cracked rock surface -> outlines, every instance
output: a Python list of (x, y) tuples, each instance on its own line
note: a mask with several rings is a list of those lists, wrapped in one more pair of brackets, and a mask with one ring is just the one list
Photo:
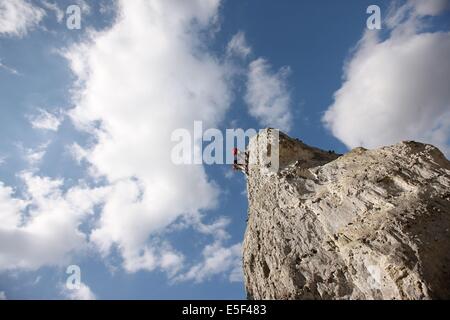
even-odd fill
[(415, 142), (403, 142), (396, 145), (373, 150), (358, 148), (342, 156), (310, 147), (281, 133), (279, 143), (280, 168), (272, 173), (269, 163), (260, 160), (261, 154), (268, 151), (267, 145), (272, 141), (274, 130), (267, 129), (251, 140), (248, 148), (250, 160), (254, 164), (249, 167), (247, 187), (249, 204), (248, 223), (243, 246), (243, 264), (247, 294), (250, 299), (450, 299), (450, 163), (438, 149), (432, 146)]

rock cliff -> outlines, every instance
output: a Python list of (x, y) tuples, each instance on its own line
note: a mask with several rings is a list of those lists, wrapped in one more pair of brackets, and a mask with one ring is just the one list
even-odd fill
[(263, 160), (262, 153), (273, 152), (271, 146), (275, 130), (267, 129), (251, 140), (247, 150), (250, 158), (248, 173), (248, 223), (243, 246), (243, 264), (247, 294), (252, 299), (450, 299), (450, 163), (438, 149), (432, 146), (415, 142), (405, 142), (375, 150), (357, 148), (342, 156), (310, 147), (279, 132), (279, 169), (271, 170), (271, 163)]

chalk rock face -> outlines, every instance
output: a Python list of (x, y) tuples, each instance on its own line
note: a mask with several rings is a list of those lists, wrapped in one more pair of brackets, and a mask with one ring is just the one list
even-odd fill
[(279, 150), (280, 164), (278, 170), (270, 170), (271, 163), (262, 161), (261, 153), (268, 152), (275, 130), (267, 129), (251, 140), (248, 149), (250, 161), (247, 184), (249, 205), (248, 222), (243, 248), (243, 265), (248, 299), (450, 299), (450, 163), (438, 149), (432, 146), (414, 142), (405, 142), (375, 150), (356, 149), (342, 156), (310, 147), (279, 132)]

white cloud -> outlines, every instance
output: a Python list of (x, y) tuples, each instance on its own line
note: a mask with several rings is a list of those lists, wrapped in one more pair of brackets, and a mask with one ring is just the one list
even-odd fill
[[(288, 132), (291, 128), (293, 120), (291, 109), (291, 97), (288, 88), (287, 79), (290, 73), (290, 67), (283, 67), (276, 72), (272, 72), (270, 62), (263, 58), (258, 58), (250, 63), (247, 70), (245, 72), (247, 77), (246, 88), (246, 92), (244, 98), (247, 105), (249, 114), (257, 120), (262, 126), (278, 128)], [(234, 56), (245, 60), (252, 52), (252, 48), (247, 42), (244, 32), (240, 31), (232, 37), (227, 46), (227, 56), (231, 61)], [(239, 74), (241, 70), (237, 70)]]
[(85, 160), (88, 154), (88, 152), (82, 147), (78, 144), (77, 143), (73, 143), (73, 144), (67, 147), (67, 149), (75, 160), (76, 160), (78, 164), (82, 164), (80, 163)]
[(13, 190), (12, 188), (6, 186), (0, 181), (0, 220), (2, 225), (5, 226), (17, 225), (20, 220), (20, 214), (18, 214), (25, 205), (24, 201), (12, 198)]
[(235, 55), (242, 58), (246, 58), (252, 51), (251, 47), (248, 45), (245, 37), (245, 33), (241, 31), (234, 35), (230, 41), (227, 46), (227, 54), (231, 56), (231, 55)]
[(7, 300), (7, 298), (5, 292), (1, 291), (0, 292), (0, 300)]
[(170, 139), (173, 130), (179, 128), (192, 128), (194, 120), (204, 120), (204, 127), (215, 126), (222, 120), (231, 100), (227, 69), (216, 57), (209, 53), (203, 39), (203, 31), (208, 29), (218, 13), (219, 0), (191, 0), (147, 1), (118, 1), (118, 19), (111, 29), (91, 35), (91, 39), (70, 48), (65, 55), (70, 62), (74, 73), (78, 76), (80, 88), (77, 93), (76, 107), (71, 113), (71, 117), (79, 128), (88, 131), (98, 139), (95, 145), (81, 149), (77, 148), (76, 153), (88, 162), (96, 176), (105, 177), (111, 186), (97, 226), (89, 238), (106, 257), (114, 246), (118, 248), (124, 260), (123, 267), (130, 272), (160, 268), (171, 274), (180, 267), (185, 257), (161, 238), (161, 233), (182, 216), (199, 215), (200, 211), (215, 207), (219, 191), (216, 185), (210, 182), (201, 166), (184, 167), (172, 165), (170, 155), (173, 144)]
[(83, 283), (81, 283), (78, 289), (68, 289), (64, 287), (62, 291), (63, 296), (71, 300), (96, 300), (97, 298), (90, 288), (90, 287)]
[(223, 246), (220, 240), (214, 243), (205, 247), (203, 251), (203, 261), (191, 267), (189, 271), (175, 278), (174, 281), (190, 281), (201, 282), (209, 279), (214, 276), (221, 275), (227, 277), (230, 282), (239, 282), (243, 280), (242, 271), (242, 245), (238, 244), (228, 247)]
[(33, 128), (38, 129), (40, 129), (52, 131), (57, 131), (62, 121), (62, 117), (51, 113), (43, 109), (39, 109), (39, 111), (37, 115), (31, 116), (29, 118), (31, 124)]
[(393, 29), (394, 33), (398, 33), (399, 32), (413, 34), (427, 24), (420, 19), (427, 16), (437, 16), (450, 8), (450, 0), (409, 0), (403, 3), (399, 2), (392, 2), (388, 10), (386, 18), (386, 24), (388, 28)]
[(56, 2), (52, 2), (44, 0), (41, 1), (41, 2), (44, 7), (49, 10), (53, 11), (55, 15), (58, 22), (59, 23), (61, 23), (63, 21), (65, 14), (63, 10), (58, 6)]
[(41, 21), (45, 14), (44, 10), (35, 6), (27, 0), (0, 0), (0, 35), (15, 36), (21, 37), (27, 34), (28, 31), (34, 27)]
[(385, 40), (378, 39), (378, 33), (366, 32), (351, 59), (346, 65), (344, 72), (345, 80), (340, 89), (335, 93), (333, 105), (328, 109), (323, 120), (332, 133), (350, 148), (362, 146), (371, 148), (396, 143), (402, 140), (417, 140), (434, 144), (449, 154), (450, 122), (450, 32), (424, 32), (424, 26), (421, 16), (428, 14), (436, 15), (444, 8), (441, 1), (414, 1), (392, 11), (387, 24), (392, 28), (390, 36)]
[(8, 72), (14, 75), (19, 75), (19, 72), (17, 70), (2, 63), (1, 58), (0, 60), (0, 69), (6, 70)]
[(93, 207), (100, 202), (107, 190), (102, 188), (92, 189), (82, 186), (73, 187), (63, 192), (64, 181), (36, 176), (29, 172), (25, 172), (19, 175), (27, 189), (23, 196), (15, 195), (14, 190), (0, 182), (0, 271), (18, 269), (35, 270), (43, 266), (59, 266), (68, 262), (73, 254), (80, 253), (87, 248), (87, 236), (78, 228), (84, 219), (93, 213)]
[(289, 131), (292, 125), (292, 114), (290, 109), (291, 99), (289, 91), (287, 87), (287, 78), (290, 72), (289, 67), (283, 67), (277, 73), (272, 73), (270, 64), (264, 58), (260, 58), (250, 63), (249, 68), (246, 94), (245, 99), (248, 106), (249, 114), (258, 120), (261, 125), (272, 127), (286, 131)]
[[(229, 246), (223, 245), (230, 237), (226, 230), (230, 220), (222, 217), (211, 223), (203, 223), (206, 211), (217, 206), (219, 189), (215, 183), (209, 180), (202, 166), (183, 167), (171, 164), (171, 151), (175, 143), (171, 141), (171, 133), (178, 128), (191, 129), (195, 120), (203, 120), (205, 128), (219, 125), (229, 107), (232, 97), (229, 65), (209, 52), (204, 38), (216, 20), (220, 2), (216, 0), (123, 1), (117, 2), (119, 12), (115, 23), (110, 29), (99, 32), (90, 32), (88, 39), (67, 49), (65, 55), (78, 79), (74, 86), (74, 102), (76, 106), (69, 115), (78, 128), (91, 134), (93, 139), (85, 146), (74, 144), (69, 148), (79, 162), (87, 165), (95, 183), (99, 177), (107, 186), (97, 188), (81, 183), (72, 187), (67, 186), (64, 180), (37, 176), (32, 171), (20, 174), (25, 189), (22, 195), (4, 184), (0, 184), (0, 271), (18, 269), (34, 270), (44, 266), (56, 266), (67, 265), (75, 254), (82, 254), (89, 250), (97, 250), (107, 261), (112, 249), (117, 249), (123, 259), (122, 267), (128, 272), (164, 270), (170, 279), (186, 274), (183, 279), (201, 281), (223, 273), (233, 282), (240, 278), (240, 245)], [(214, 243), (205, 247), (202, 262), (196, 263), (191, 261), (169, 242), (169, 233), (175, 232), (180, 221), (197, 233), (214, 239)], [(29, 120), (35, 129), (58, 130), (61, 118), (42, 109), (39, 115)], [(45, 155), (45, 146), (27, 152), (33, 165)], [(88, 289), (79, 293), (78, 297), (90, 297)], [(100, 213), (91, 224), (95, 207)], [(193, 277), (193, 270), (198, 270), (200, 275)]]
[(190, 221), (190, 224), (194, 226), (197, 231), (206, 235), (210, 235), (214, 237), (215, 241), (211, 244), (205, 246), (202, 253), (202, 260), (193, 265), (186, 271), (172, 278), (173, 282), (193, 281), (198, 282), (202, 282), (218, 275), (225, 277), (231, 282), (238, 282), (243, 281), (242, 266), (242, 245), (240, 243), (228, 246), (225, 243), (230, 239), (230, 235), (225, 231), (231, 220), (225, 217), (218, 218), (215, 222), (208, 225), (202, 223), (198, 217), (193, 217), (194, 221)]
[(34, 149), (25, 149), (25, 158), (28, 163), (32, 166), (38, 165), (41, 162), (45, 155), (47, 151), (47, 149), (50, 143), (49, 142), (41, 145)]
[(205, 224), (201, 222), (201, 217), (194, 216), (190, 223), (197, 231), (203, 234), (213, 236), (216, 240), (220, 241), (224, 241), (230, 238), (229, 234), (226, 231), (227, 226), (230, 224), (231, 220), (226, 217), (219, 217), (213, 222), (209, 224)]

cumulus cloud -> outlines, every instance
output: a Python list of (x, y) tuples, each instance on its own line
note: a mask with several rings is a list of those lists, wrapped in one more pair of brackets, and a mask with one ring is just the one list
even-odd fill
[(334, 135), (350, 148), (361, 146), (372, 148), (384, 145), (396, 143), (402, 140), (417, 140), (434, 144), (449, 154), (450, 120), (450, 32), (428, 32), (422, 18), (429, 15), (437, 15), (448, 6), (448, 1), (410, 1), (400, 7), (394, 8), (387, 19), (390, 33), (387, 39), (382, 39), (377, 32), (366, 32), (344, 70), (344, 81), (341, 88), (334, 95), (334, 101), (323, 117), (324, 122)]
[(25, 149), (25, 160), (32, 166), (38, 165), (41, 162), (45, 155), (48, 147), (50, 143), (44, 143), (37, 147), (38, 148), (33, 148)]
[(194, 226), (196, 230), (203, 234), (214, 237), (214, 242), (205, 246), (202, 252), (202, 260), (190, 266), (188, 270), (171, 279), (175, 282), (191, 281), (198, 282), (202, 282), (210, 279), (215, 276), (219, 275), (226, 278), (231, 282), (239, 282), (243, 280), (242, 267), (242, 244), (238, 243), (233, 245), (226, 244), (230, 237), (229, 233), (225, 231), (231, 220), (225, 217), (220, 218), (211, 224), (204, 224), (199, 217), (193, 217), (195, 221), (190, 221), (190, 225)]
[(203, 260), (199, 263), (191, 267), (188, 272), (177, 277), (174, 281), (190, 281), (201, 282), (209, 279), (214, 276), (219, 275), (227, 277), (230, 282), (241, 282), (243, 278), (242, 273), (242, 244), (236, 244), (229, 247), (224, 246), (221, 241), (218, 241), (205, 247), (203, 251)]
[(30, 122), (33, 128), (53, 131), (57, 131), (62, 121), (62, 117), (55, 114), (49, 112), (43, 109), (39, 109), (38, 114), (29, 117)]
[(19, 150), (21, 153), (24, 160), (28, 163), (29, 167), (29, 168), (36, 169), (42, 162), (47, 152), (47, 149), (51, 142), (52, 141), (48, 141), (46, 142), (41, 144), (35, 147), (30, 148), (26, 147), (21, 143), (17, 143), (16, 145)]
[[(117, 1), (118, 10), (117, 21), (109, 30), (92, 33), (89, 39), (70, 48), (65, 55), (78, 79), (79, 86), (75, 99), (76, 107), (70, 114), (77, 127), (90, 133), (96, 138), (96, 144), (89, 146), (76, 146), (76, 155), (88, 163), (95, 176), (106, 178), (111, 189), (106, 198), (97, 226), (90, 235), (90, 239), (106, 257), (114, 247), (118, 249), (124, 261), (123, 267), (130, 272), (160, 268), (171, 273), (179, 269), (185, 257), (160, 236), (164, 230), (182, 216), (197, 216), (201, 211), (213, 208), (217, 205), (218, 187), (208, 179), (202, 166), (183, 167), (174, 165), (171, 161), (171, 133), (178, 128), (191, 129), (195, 120), (202, 120), (205, 127), (216, 126), (222, 120), (231, 100), (228, 79), (230, 74), (218, 58), (210, 54), (204, 41), (205, 31), (214, 23), (220, 4), (218, 0), (185, 0), (153, 1)], [(198, 149), (199, 141), (194, 141)]]
[(0, 292), (0, 300), (7, 300), (7, 298), (5, 292), (1, 291)]
[(20, 176), (26, 188), (26, 192), (21, 196), (16, 195), (15, 190), (0, 181), (0, 271), (18, 269), (35, 270), (43, 266), (59, 266), (68, 262), (73, 254), (80, 253), (87, 249), (87, 235), (82, 232), (79, 227), (87, 215), (92, 215), (95, 205), (100, 203), (107, 190), (102, 188), (92, 189), (84, 186), (78, 186), (63, 190), (64, 181), (37, 176), (29, 172), (23, 172)]
[(238, 33), (234, 35), (230, 41), (227, 46), (227, 53), (230, 57), (234, 55), (242, 58), (246, 58), (252, 51), (251, 47), (248, 45), (246, 40), (245, 33), (241, 31), (238, 32)]
[(287, 84), (287, 78), (290, 72), (290, 67), (284, 67), (276, 72), (272, 72), (271, 67), (267, 60), (260, 58), (250, 63), (246, 88), (245, 100), (248, 106), (249, 114), (258, 120), (261, 125), (280, 129), (285, 131), (289, 131), (292, 125), (292, 114), (290, 109), (291, 99)]
[(75, 289), (68, 289), (64, 287), (62, 291), (63, 296), (70, 300), (96, 300), (97, 298), (90, 288), (90, 287), (83, 283), (80, 283), (79, 288)]
[(0, 0), (0, 35), (15, 36), (21, 37), (27, 34), (28, 31), (34, 27), (41, 21), (45, 14), (44, 10), (35, 6), (27, 0)]

